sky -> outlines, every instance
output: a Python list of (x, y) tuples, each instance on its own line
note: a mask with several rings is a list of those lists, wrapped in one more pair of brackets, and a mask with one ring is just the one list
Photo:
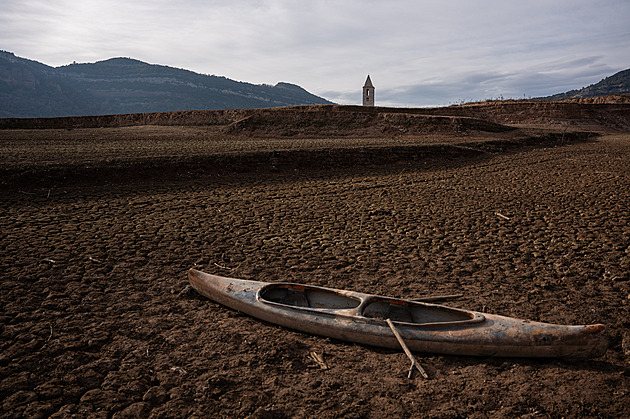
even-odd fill
[(361, 104), (361, 87), (369, 73), (375, 88), (376, 105), (406, 107), (438, 106), (497, 98), (523, 98), (545, 96), (587, 86), (630, 66), (630, 1), (624, 0), (303, 0), (0, 0), (0, 49), (55, 67), (75, 62), (94, 62), (116, 57), (128, 57), (154, 64), (165, 65), (257, 84), (294, 83), (313, 93), (340, 104)]

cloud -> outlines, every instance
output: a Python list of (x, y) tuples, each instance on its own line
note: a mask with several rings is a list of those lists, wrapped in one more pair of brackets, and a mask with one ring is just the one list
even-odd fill
[[(587, 86), (597, 82), (619, 70), (601, 63), (602, 56), (594, 56), (577, 59), (572, 62), (566, 62), (566, 70), (558, 70), (554, 62), (515, 71), (507, 72), (492, 71), (460, 73), (444, 78), (428, 80), (412, 85), (401, 85), (378, 89), (378, 78), (371, 77), (377, 88), (375, 96), (377, 104), (384, 106), (402, 106), (406, 107), (423, 106), (442, 106), (457, 103), (502, 98), (527, 98), (545, 96)], [(339, 103), (357, 103), (360, 99), (360, 88), (338, 91), (325, 91), (324, 96)]]
[(118, 56), (128, 56), (152, 63), (190, 69), (199, 73), (223, 75), (237, 80), (273, 84), (284, 81), (298, 84), (310, 91), (340, 103), (360, 103), (362, 85), (369, 72), (375, 85), (377, 103), (404, 106), (437, 105), (462, 100), (479, 100), (500, 96), (538, 96), (581, 87), (630, 66), (630, 34), (627, 23), (630, 13), (630, 2), (623, 0), (605, 0), (597, 3), (587, 0), (533, 0), (526, 2), (445, 0), (433, 1), (314, 0), (300, 3), (288, 0), (136, 0), (4, 0), (0, 23), (0, 48), (55, 66), (73, 62), (96, 61)]

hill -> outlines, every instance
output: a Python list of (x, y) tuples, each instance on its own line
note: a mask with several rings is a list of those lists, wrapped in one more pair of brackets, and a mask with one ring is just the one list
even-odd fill
[(11, 53), (0, 50), (0, 117), (48, 117), (98, 115), (199, 110), (258, 108), (332, 103), (312, 94), (299, 86), (282, 82), (275, 85), (259, 85), (231, 80), (225, 77), (198, 74), (191, 71), (160, 65), (155, 65), (128, 58), (115, 58), (94, 63), (72, 64), (56, 68), (34, 61), (18, 57)]
[(619, 72), (596, 83), (584, 88), (561, 93), (546, 97), (541, 98), (539, 99), (554, 100), (558, 100), (580, 98), (591, 98), (609, 95), (630, 94), (630, 68)]

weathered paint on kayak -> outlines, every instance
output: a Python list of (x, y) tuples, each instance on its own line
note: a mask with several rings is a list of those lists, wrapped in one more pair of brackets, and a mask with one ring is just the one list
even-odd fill
[(189, 280), (194, 289), (203, 295), (221, 304), (265, 321), (304, 332), (362, 344), (398, 349), (399, 343), (385, 320), (389, 318), (393, 321), (405, 342), (412, 351), (454, 355), (513, 357), (560, 357), (584, 359), (603, 355), (607, 348), (604, 324), (574, 326), (543, 323), (453, 308), (445, 306), (342, 290), (288, 283), (270, 283), (222, 277), (190, 269)]

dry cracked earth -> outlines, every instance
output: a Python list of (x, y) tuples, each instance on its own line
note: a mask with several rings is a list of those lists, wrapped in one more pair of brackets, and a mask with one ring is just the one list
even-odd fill
[[(624, 417), (630, 412), (630, 135), (617, 132), (570, 144), (476, 154), (457, 158), (404, 160), (389, 164), (265, 171), (225, 170), (167, 180), (67, 179), (65, 184), (40, 182), (4, 185), (0, 203), (0, 417), (60, 418), (77, 417), (129, 418), (218, 417)], [(187, 270), (193, 267), (220, 275), (268, 281), (291, 281), (400, 297), (464, 294), (447, 305), (541, 321), (568, 324), (605, 323), (610, 341), (609, 351), (601, 358), (583, 361), (462, 357), (416, 354), (431, 378), (406, 378), (409, 362), (402, 351), (379, 349), (303, 334), (250, 318), (197, 295), (187, 284)], [(10, 142), (2, 132), (4, 167), (26, 149), (46, 155), (22, 142)], [(311, 351), (323, 356), (327, 370), (311, 359)], [(36, 167), (44, 157), (38, 157), (21, 165)]]

